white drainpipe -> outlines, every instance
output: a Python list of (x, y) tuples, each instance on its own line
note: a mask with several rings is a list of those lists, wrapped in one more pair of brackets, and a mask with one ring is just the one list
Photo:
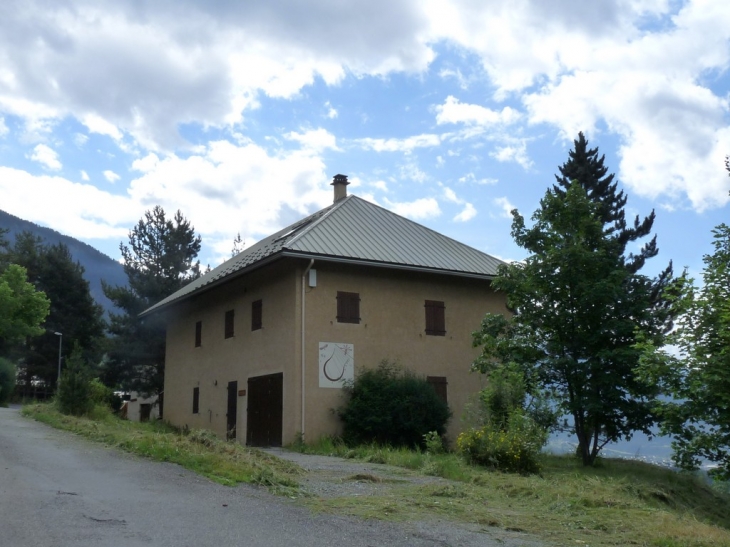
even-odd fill
[(306, 369), (305, 344), (305, 305), (306, 279), (307, 275), (314, 264), (314, 259), (311, 259), (309, 264), (303, 274), (301, 284), (302, 289), (301, 302), (301, 433), (302, 439), (304, 439), (305, 431), (305, 373)]

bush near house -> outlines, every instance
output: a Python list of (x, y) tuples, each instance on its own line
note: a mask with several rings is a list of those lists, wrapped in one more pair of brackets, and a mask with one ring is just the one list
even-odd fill
[(344, 424), (343, 439), (350, 445), (354, 445), (374, 442), (382, 445), (420, 447), (424, 442), (424, 435), (434, 431), (441, 435), (445, 434), (446, 424), (452, 413), (445, 402), (439, 398), (434, 389), (425, 379), (391, 361), (383, 360), (376, 369), (366, 369), (358, 375), (352, 385), (345, 388), (348, 399), (345, 405), (337, 411)]

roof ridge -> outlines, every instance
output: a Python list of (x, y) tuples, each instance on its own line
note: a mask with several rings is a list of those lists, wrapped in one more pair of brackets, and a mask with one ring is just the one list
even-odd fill
[(310, 223), (306, 228), (302, 230), (289, 240), (285, 243), (284, 247), (287, 247), (312, 230), (317, 226), (334, 211), (340, 208), (346, 202), (350, 200), (351, 197), (357, 197), (351, 194), (343, 199), (335, 203), (331, 206), (329, 206), (329, 210), (322, 215), (316, 220)]

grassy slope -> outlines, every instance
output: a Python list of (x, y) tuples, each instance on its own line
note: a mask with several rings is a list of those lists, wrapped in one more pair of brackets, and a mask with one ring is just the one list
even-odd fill
[[(441, 518), (527, 532), (556, 545), (631, 545), (663, 547), (730, 546), (730, 497), (714, 490), (698, 478), (639, 462), (603, 459), (595, 468), (583, 468), (576, 459), (565, 457), (546, 457), (541, 475), (524, 476), (487, 471), (467, 465), (456, 455), (448, 454), (435, 456), (411, 451), (364, 447), (352, 450), (325, 440), (316, 446), (298, 446), (301, 451), (355, 458), (377, 463), (388, 463), (451, 479), (452, 483), (420, 485), (395, 484), (383, 496), (326, 498), (302, 497), (303, 503), (314, 509), (371, 518), (403, 520)], [(67, 417), (59, 414), (48, 404), (24, 406), (25, 414), (56, 427), (156, 460), (174, 462), (223, 484), (246, 482), (265, 485), (277, 492), (293, 493), (303, 471), (297, 466), (261, 452), (218, 440), (212, 434), (196, 431), (186, 435), (158, 424), (141, 424), (119, 420), (103, 411), (92, 419)]]

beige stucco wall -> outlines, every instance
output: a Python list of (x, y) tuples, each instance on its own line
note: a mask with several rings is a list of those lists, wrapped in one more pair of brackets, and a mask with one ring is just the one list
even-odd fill
[[(339, 432), (341, 426), (332, 410), (343, 403), (341, 389), (319, 388), (318, 349), (320, 341), (354, 344), (355, 374), (363, 368), (373, 368), (384, 358), (397, 361), (403, 366), (426, 376), (446, 376), (448, 383), (448, 402), (454, 414), (447, 431), (452, 440), (460, 429), (461, 419), (467, 399), (483, 386), (483, 376), (470, 372), (470, 366), (477, 353), (472, 347), (471, 333), (478, 328), (485, 312), (505, 313), (504, 297), (493, 292), (486, 281), (468, 278), (317, 262), (317, 288), (306, 289), (307, 333), (306, 337), (307, 379), (306, 440), (313, 440), (323, 435)], [(360, 296), (360, 324), (338, 323), (336, 317), (336, 291), (357, 292)], [(445, 337), (425, 334), (425, 300), (436, 300), (445, 302)]]
[[(505, 313), (504, 297), (493, 292), (485, 280), (314, 261), (318, 285), (305, 288), (305, 338), (306, 386), (305, 440), (312, 441), (323, 435), (339, 433), (341, 424), (333, 411), (343, 403), (342, 389), (319, 388), (319, 342), (354, 344), (355, 371), (376, 366), (385, 357), (424, 375), (445, 376), (448, 382), (448, 400), (454, 414), (448, 430), (452, 440), (460, 428), (460, 419), (468, 397), (483, 387), (483, 377), (468, 370), (477, 352), (471, 345), (471, 336), (486, 312)], [(165, 419), (176, 425), (210, 429), (221, 435), (225, 435), (227, 382), (237, 380), (239, 389), (246, 389), (248, 377), (281, 372), (284, 376), (284, 406), (283, 443), (290, 443), (301, 430), (301, 307), (302, 274), (309, 260), (284, 259), (216, 289), (200, 294), (194, 299), (169, 311), (165, 384)], [(337, 323), (336, 291), (357, 292), (360, 296), (360, 324)], [(425, 299), (445, 302), (446, 336), (425, 335)], [(263, 330), (250, 331), (251, 301), (263, 300)], [(238, 398), (237, 439), (246, 442), (246, 395)], [(235, 338), (224, 339), (224, 313), (231, 308), (236, 310)], [(195, 321), (203, 321), (202, 347), (194, 348)], [(192, 414), (193, 387), (200, 387), (200, 413)]]
[[(297, 349), (296, 327), (294, 320), (297, 288), (294, 269), (279, 263), (201, 294), (194, 299), (167, 312), (168, 317), (165, 386), (164, 417), (174, 425), (210, 429), (223, 437), (226, 431), (227, 387), (229, 381), (238, 381), (238, 390), (246, 390), (249, 377), (282, 372), (284, 376), (284, 412), (290, 414), (296, 410), (291, 401), (296, 397), (294, 383), (296, 379), (292, 370)], [(246, 396), (239, 396), (237, 404), (237, 439), (244, 443), (246, 438)], [(259, 299), (263, 300), (263, 329), (251, 331), (251, 303)], [(224, 338), (224, 313), (232, 308), (235, 312), (234, 338)], [(283, 436), (290, 440), (299, 428), (289, 421), (284, 425)], [(198, 414), (192, 414), (193, 390), (196, 386), (200, 389)], [(200, 347), (195, 347), (195, 324), (202, 320), (202, 342)]]

